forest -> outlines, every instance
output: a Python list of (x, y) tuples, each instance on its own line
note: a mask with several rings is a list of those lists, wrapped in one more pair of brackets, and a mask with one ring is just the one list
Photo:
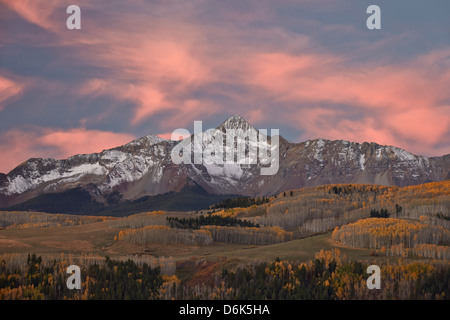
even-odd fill
[(299, 264), (277, 259), (273, 262), (243, 267), (233, 270), (224, 269), (222, 273), (223, 288), (228, 288), (219, 298), (248, 299), (268, 299), (281, 300), (286, 299), (319, 300), (384, 299), (447, 299), (450, 292), (450, 266), (415, 263), (380, 265), (382, 272), (382, 286), (380, 290), (368, 290), (366, 284), (368, 263), (347, 260), (340, 255), (339, 251), (320, 251), (314, 260)]
[(14, 257), (3, 256), (0, 260), (0, 300), (9, 299), (29, 299), (34, 300), (47, 299), (102, 300), (193, 299), (288, 300), (297, 299), (307, 300), (414, 299), (440, 300), (450, 298), (450, 265), (434, 263), (398, 263), (380, 264), (383, 287), (379, 290), (368, 290), (366, 284), (368, 263), (349, 260), (337, 250), (325, 251), (321, 249), (313, 260), (300, 263), (277, 259), (270, 262), (255, 262), (251, 264), (224, 267), (212, 274), (206, 282), (193, 284), (179, 279), (177, 275), (164, 274), (159, 266), (153, 267), (146, 263), (138, 263), (130, 259), (122, 261), (109, 258), (99, 259), (81, 265), (82, 285), (80, 290), (70, 290), (65, 286), (66, 272), (69, 261), (65, 259), (46, 260), (34, 254), (28, 255), (26, 262), (20, 267), (13, 267), (9, 260)]
[(333, 239), (341, 242), (346, 245), (354, 247), (362, 247), (374, 249), (388, 249), (395, 245), (401, 245), (407, 248), (413, 248), (420, 244), (431, 244), (435, 245), (448, 243), (450, 240), (450, 232), (443, 227), (430, 225), (419, 222), (408, 221), (404, 219), (384, 218), (368, 218), (340, 227), (336, 227), (331, 235)]
[[(238, 217), (251, 217), (255, 223), (268, 226), (278, 226), (286, 230), (296, 229), (305, 234), (330, 231), (336, 227), (355, 222), (360, 219), (375, 217), (409, 219), (419, 220), (428, 217), (434, 225), (448, 226), (450, 215), (450, 180), (438, 183), (432, 183), (415, 186), (403, 187), (358, 184), (340, 185), (328, 185), (291, 191), (271, 198), (270, 202), (254, 208), (251, 207), (240, 211), (235, 208), (233, 216)], [(254, 215), (248, 211), (253, 209)]]
[(20, 269), (10, 268), (5, 258), (0, 260), (0, 300), (9, 299), (55, 300), (70, 299), (98, 300), (107, 299), (152, 299), (159, 298), (162, 293), (163, 285), (171, 277), (163, 277), (160, 267), (151, 268), (147, 263), (137, 264), (131, 260), (123, 261), (112, 260), (108, 257), (101, 262), (94, 262), (90, 264), (81, 266), (82, 274), (85, 275), (82, 290), (69, 290), (66, 285), (66, 270), (68, 266), (67, 260), (44, 261), (41, 256), (28, 255), (26, 266)]

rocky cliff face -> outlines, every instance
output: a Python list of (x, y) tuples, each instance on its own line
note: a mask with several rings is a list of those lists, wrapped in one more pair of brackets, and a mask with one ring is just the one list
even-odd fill
[[(210, 193), (222, 194), (263, 195), (273, 194), (296, 188), (332, 183), (368, 183), (404, 186), (448, 179), (450, 175), (450, 155), (439, 157), (427, 157), (414, 155), (404, 150), (391, 146), (382, 146), (375, 143), (354, 143), (342, 140), (332, 141), (319, 139), (298, 143), (291, 143), (279, 136), (279, 169), (275, 175), (261, 175), (262, 161), (271, 159), (258, 158), (255, 164), (247, 165), (242, 162), (229, 164), (206, 163), (174, 164), (171, 157), (171, 150), (180, 143), (153, 136), (146, 136), (119, 147), (92, 154), (76, 155), (64, 160), (33, 158), (20, 165), (6, 175), (0, 173), (0, 208), (19, 203), (44, 193), (59, 192), (80, 186), (88, 190), (97, 201), (104, 202), (108, 194), (114, 191), (120, 192), (123, 199), (135, 199), (142, 196), (180, 190), (189, 181), (194, 181)], [(204, 150), (220, 135), (224, 145), (230, 129), (237, 130), (236, 145), (240, 141), (244, 141), (247, 155), (252, 146), (246, 137), (238, 135), (245, 131), (258, 134), (256, 129), (239, 116), (233, 116), (220, 125), (216, 131), (204, 136), (204, 141), (196, 145), (194, 135), (183, 142), (190, 146)], [(210, 155), (221, 156), (214, 151), (208, 150)], [(269, 151), (271, 146), (267, 144)]]

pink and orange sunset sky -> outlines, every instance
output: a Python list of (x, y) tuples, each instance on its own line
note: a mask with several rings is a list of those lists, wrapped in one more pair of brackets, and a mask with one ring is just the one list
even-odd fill
[[(0, 172), (6, 173), (30, 157), (65, 158), (74, 154), (98, 152), (149, 134), (168, 138), (175, 128), (186, 128), (192, 131), (194, 120), (203, 120), (205, 130), (217, 126), (232, 114), (239, 114), (257, 128), (279, 129), (282, 136), (295, 142), (319, 138), (394, 145), (416, 154), (437, 156), (450, 153), (450, 2), (446, 0), (416, 1), (288, 0), (273, 1), (263, 0), (246, 1), (194, 0), (187, 1), (101, 0), (96, 1), (34, 0), (0, 0)], [(366, 29), (366, 8), (373, 3), (382, 9), (382, 30)], [(66, 7), (76, 3), (81, 9), (81, 30), (68, 30)]]

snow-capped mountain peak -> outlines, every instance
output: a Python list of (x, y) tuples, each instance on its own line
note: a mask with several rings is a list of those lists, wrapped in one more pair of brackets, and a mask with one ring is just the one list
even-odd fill
[(224, 131), (223, 129), (233, 129), (235, 130), (240, 129), (245, 131), (248, 130), (256, 130), (254, 127), (243, 118), (239, 115), (238, 116), (237, 114), (230, 117), (226, 120), (219, 126), (218, 125), (217, 129)]
[[(291, 189), (330, 183), (363, 183), (386, 184), (402, 186), (444, 180), (450, 178), (450, 155), (439, 157), (431, 157), (417, 156), (399, 148), (379, 145), (375, 143), (357, 143), (340, 140), (333, 141), (322, 139), (311, 140), (301, 143), (292, 143), (280, 137), (279, 152), (279, 168), (275, 175), (264, 176), (260, 174), (261, 163), (253, 164), (245, 164), (239, 163), (218, 165), (209, 163), (191, 164), (173, 164), (170, 151), (181, 142), (164, 139), (150, 135), (132, 141), (122, 146), (92, 154), (77, 155), (61, 160), (35, 158), (24, 162), (7, 174), (0, 174), (0, 208), (16, 204), (45, 193), (61, 192), (71, 188), (80, 187), (95, 193), (96, 200), (105, 202), (110, 193), (119, 192), (124, 200), (171, 191), (179, 191), (189, 181), (193, 181), (208, 192), (219, 194), (263, 195), (274, 194)], [(233, 115), (216, 128), (225, 134), (228, 128), (239, 132), (257, 130), (239, 115)], [(208, 134), (200, 145), (204, 152), (208, 145)], [(239, 135), (236, 141), (246, 141), (246, 148), (252, 144)]]

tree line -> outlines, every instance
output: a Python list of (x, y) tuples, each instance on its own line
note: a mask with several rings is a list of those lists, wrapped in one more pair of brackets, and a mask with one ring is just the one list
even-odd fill
[(244, 208), (249, 207), (255, 205), (259, 205), (270, 202), (270, 198), (268, 197), (262, 196), (264, 197), (258, 197), (254, 198), (250, 197), (246, 197), (232, 198), (221, 201), (211, 206), (210, 205), (210, 209), (226, 209), (240, 207)]
[(259, 224), (255, 224), (248, 220), (240, 219), (228, 216), (212, 215), (199, 215), (201, 216), (187, 218), (171, 217), (166, 218), (168, 223), (170, 227), (174, 228), (185, 229), (198, 229), (202, 226), (210, 225), (223, 226), (227, 226), (256, 227), (260, 227)]

